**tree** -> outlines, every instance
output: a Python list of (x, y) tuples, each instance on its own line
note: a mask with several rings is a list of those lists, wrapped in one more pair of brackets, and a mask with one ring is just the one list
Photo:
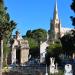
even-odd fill
[(28, 42), (29, 40), (29, 45), (30, 49), (29, 54), (34, 58), (38, 57), (39, 55), (39, 51), (38, 44), (36, 40), (32, 38), (27, 38)]
[[(75, 0), (72, 0), (71, 8), (75, 14)], [(74, 27), (75, 29), (75, 17), (71, 16), (72, 24)]]
[(73, 51), (74, 53), (75, 47), (75, 30), (72, 30), (69, 32), (60, 39), (61, 41), (62, 47), (64, 51), (64, 53), (65, 51), (67, 56), (72, 55)]
[(32, 37), (32, 31), (30, 30), (29, 29), (26, 33), (26, 37)]
[(48, 52), (50, 56), (53, 57), (60, 56), (58, 55), (62, 53), (62, 45), (58, 42), (53, 43), (55, 44), (50, 44), (48, 48), (47, 46), (47, 54)]
[(33, 31), (29, 30), (27, 31), (25, 39), (26, 37), (29, 41), (30, 49), (30, 54), (34, 57), (38, 57), (40, 53), (40, 48), (39, 50), (40, 46), (40, 41), (45, 41), (47, 38), (47, 31), (43, 29), (34, 29), (36, 30), (31, 30)]
[(43, 29), (34, 29), (36, 30), (31, 30), (33, 31), (29, 30), (26, 32), (26, 37), (34, 38), (36, 41), (45, 41), (47, 38), (47, 31)]
[(37, 29), (32, 31), (33, 35), (32, 37), (37, 41), (39, 42), (42, 41), (42, 42), (47, 40), (47, 31), (43, 29)]
[[(1, 70), (3, 66), (3, 41), (5, 37), (8, 38), (10, 33), (12, 32), (16, 25), (16, 23), (12, 20), (10, 20), (9, 13), (8, 15), (7, 9), (8, 8), (4, 7), (4, 1), (2, 0), (0, 0), (0, 40), (1, 50), (0, 48), (1, 52)], [(1, 75), (2, 75), (2, 73), (0, 74)]]
[(3, 46), (3, 57), (4, 55), (3, 61), (3, 63), (4, 61), (3, 66), (7, 66), (7, 61), (8, 55), (10, 51), (10, 49), (9, 44), (7, 39), (4, 39)]
[(46, 50), (47, 50), (46, 58), (46, 62), (49, 66), (50, 61), (50, 57), (55, 57), (55, 58), (59, 64), (60, 60), (59, 62), (59, 55), (62, 54), (63, 50), (62, 51), (62, 46), (60, 42), (55, 42), (54, 44), (50, 44), (47, 48)]

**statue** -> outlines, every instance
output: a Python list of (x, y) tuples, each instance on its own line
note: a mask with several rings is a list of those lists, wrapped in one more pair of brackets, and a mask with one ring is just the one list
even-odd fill
[(50, 59), (51, 64), (50, 65), (50, 74), (54, 74), (55, 72), (55, 63), (54, 65), (55, 60), (52, 56)]
[(55, 58), (51, 57), (50, 60), (51, 64), (50, 65), (50, 74), (58, 73), (59, 72), (58, 69), (58, 64), (56, 64), (58, 63), (54, 64), (55, 60)]

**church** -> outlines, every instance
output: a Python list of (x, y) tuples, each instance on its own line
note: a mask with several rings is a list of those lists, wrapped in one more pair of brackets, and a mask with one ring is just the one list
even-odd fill
[(46, 49), (49, 45), (48, 42), (52, 42), (59, 39), (59, 38), (63, 36), (72, 29), (70, 28), (66, 28), (62, 27), (61, 22), (59, 18), (58, 13), (57, 1), (55, 1), (54, 11), (53, 16), (53, 18), (50, 23), (50, 28), (48, 33), (47, 40), (45, 42), (41, 42), (40, 45), (40, 61), (41, 63), (44, 62), (45, 59)]

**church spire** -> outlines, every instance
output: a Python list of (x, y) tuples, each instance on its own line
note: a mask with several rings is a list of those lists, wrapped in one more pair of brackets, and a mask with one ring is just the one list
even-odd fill
[(57, 4), (57, 0), (55, 0), (55, 2), (54, 13), (53, 18), (54, 20), (58, 20), (59, 19), (58, 16), (58, 11)]

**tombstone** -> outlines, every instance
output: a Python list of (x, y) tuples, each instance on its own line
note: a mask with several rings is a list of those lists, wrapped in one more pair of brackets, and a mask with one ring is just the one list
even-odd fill
[(70, 64), (66, 64), (65, 66), (65, 70), (64, 75), (73, 75), (72, 69), (72, 65)]
[(58, 70), (58, 64), (56, 62), (55, 67), (55, 73), (56, 73), (60, 72)]
[(54, 65), (55, 60), (52, 56), (50, 59), (51, 64), (50, 65), (50, 74), (54, 74), (55, 72), (55, 63)]

